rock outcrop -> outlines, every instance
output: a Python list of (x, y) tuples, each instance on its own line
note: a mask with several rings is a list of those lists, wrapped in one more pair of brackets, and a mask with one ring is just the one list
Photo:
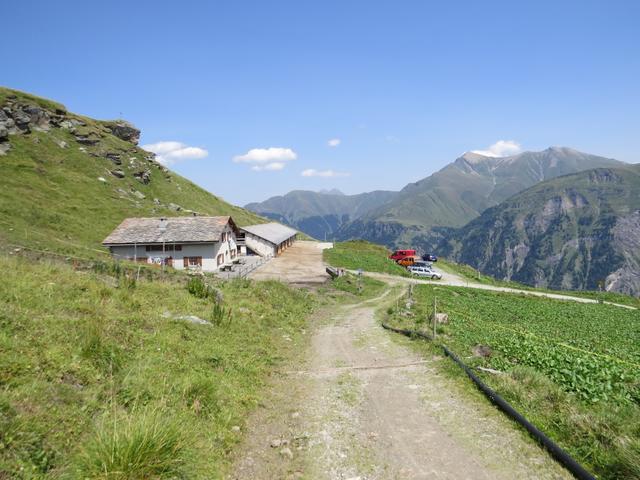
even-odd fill
[(106, 123), (107, 128), (111, 131), (112, 134), (121, 139), (131, 143), (137, 145), (139, 140), (140, 134), (140, 130), (134, 127), (131, 123), (121, 120), (118, 121)]

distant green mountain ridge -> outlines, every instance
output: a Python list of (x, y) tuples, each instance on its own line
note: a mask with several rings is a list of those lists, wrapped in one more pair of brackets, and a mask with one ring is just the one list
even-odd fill
[(321, 240), (334, 238), (341, 226), (364, 215), (371, 210), (385, 204), (397, 195), (397, 192), (387, 191), (376, 191), (355, 195), (346, 195), (336, 190), (318, 192), (301, 190), (294, 190), (283, 196), (271, 197), (263, 202), (246, 204), (245, 208), (260, 215), (282, 222), (302, 231), (315, 238)]
[(441, 243), (439, 251), (454, 260), (468, 264), (499, 279), (513, 280), (539, 287), (558, 289), (583, 289), (596, 290), (600, 286), (609, 291), (640, 295), (640, 164), (614, 168), (600, 168), (560, 177), (538, 184), (489, 209)]
[(232, 205), (171, 171), (155, 160), (155, 155), (136, 146), (141, 131), (124, 121), (99, 121), (69, 112), (59, 103), (10, 89), (0, 88), (0, 237), (4, 245), (14, 244), (88, 256), (100, 255), (102, 239), (126, 217), (170, 215), (231, 215), (240, 224), (263, 223), (265, 219), (243, 209)]

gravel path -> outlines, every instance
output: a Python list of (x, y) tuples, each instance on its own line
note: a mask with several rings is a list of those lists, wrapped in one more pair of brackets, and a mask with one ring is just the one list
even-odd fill
[(270, 394), (247, 424), (230, 479), (237, 479), (441, 479), (558, 479), (571, 477), (528, 437), (483, 398), (462, 390), (460, 384), (438, 373), (438, 363), (446, 360), (440, 357), (424, 359), (412, 351), (405, 339), (384, 331), (374, 319), (374, 310), (392, 299), (388, 297), (318, 312), (313, 319), (314, 326), (304, 361), (297, 365), (289, 365), (274, 381)]
[(325, 272), (326, 265), (323, 260), (322, 253), (324, 249), (332, 247), (332, 243), (327, 243), (311, 241), (297, 241), (279, 256), (272, 259), (252, 272), (248, 277), (257, 280), (275, 279), (292, 285), (305, 286), (323, 284), (329, 279), (329, 275)]

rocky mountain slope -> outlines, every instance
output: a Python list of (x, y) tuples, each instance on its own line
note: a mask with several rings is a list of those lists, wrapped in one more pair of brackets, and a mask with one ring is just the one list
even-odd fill
[(287, 193), (286, 195), (273, 197), (263, 202), (246, 204), (245, 208), (258, 214), (287, 224), (317, 239), (333, 239), (341, 226), (364, 215), (370, 211), (387, 203), (396, 196), (398, 192), (384, 191), (376, 191), (355, 195), (345, 195), (338, 191), (318, 192), (298, 190)]
[(407, 185), (389, 202), (340, 228), (337, 235), (339, 239), (361, 238), (390, 246), (416, 246), (424, 250), (430, 250), (454, 228), (462, 226), (479, 215), (486, 209), (535, 184), (556, 177), (596, 167), (618, 167), (626, 164), (615, 160), (588, 154), (564, 147), (552, 147), (540, 152), (526, 152), (513, 156), (496, 158), (468, 152), (436, 173), (418, 182)]
[(640, 165), (629, 165), (621, 168), (598, 168), (550, 180), (539, 184), (491, 208), (455, 233), (452, 238), (441, 245), (440, 252), (454, 259), (471, 265), (483, 272), (502, 279), (514, 280), (536, 286), (558, 289), (597, 289), (601, 281), (606, 290), (640, 295)]
[(169, 170), (154, 160), (155, 155), (137, 147), (140, 131), (125, 121), (99, 121), (71, 113), (61, 104), (13, 90), (0, 88), (0, 237), (3, 245), (15, 244), (92, 256), (102, 250), (100, 242), (123, 218), (131, 216), (184, 215), (195, 214), (232, 215), (239, 224), (262, 223), (264, 219), (243, 209), (231, 205)]

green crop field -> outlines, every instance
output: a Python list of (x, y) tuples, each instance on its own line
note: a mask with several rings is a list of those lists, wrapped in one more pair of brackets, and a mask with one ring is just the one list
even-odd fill
[[(598, 304), (586, 304), (469, 289), (419, 285), (414, 288), (415, 303), (409, 316), (395, 311), (390, 320), (392, 324), (413, 328), (425, 328), (426, 319), (432, 311), (435, 297), (439, 312), (448, 313), (449, 323), (438, 326), (438, 340), (451, 348), (471, 366), (494, 369), (507, 374), (495, 375), (480, 372), (487, 382), (501, 393), (537, 425), (557, 440), (574, 455), (605, 478), (620, 478), (621, 472), (632, 472), (640, 476), (640, 311)], [(490, 347), (490, 356), (476, 356), (473, 349), (479, 345)]]

